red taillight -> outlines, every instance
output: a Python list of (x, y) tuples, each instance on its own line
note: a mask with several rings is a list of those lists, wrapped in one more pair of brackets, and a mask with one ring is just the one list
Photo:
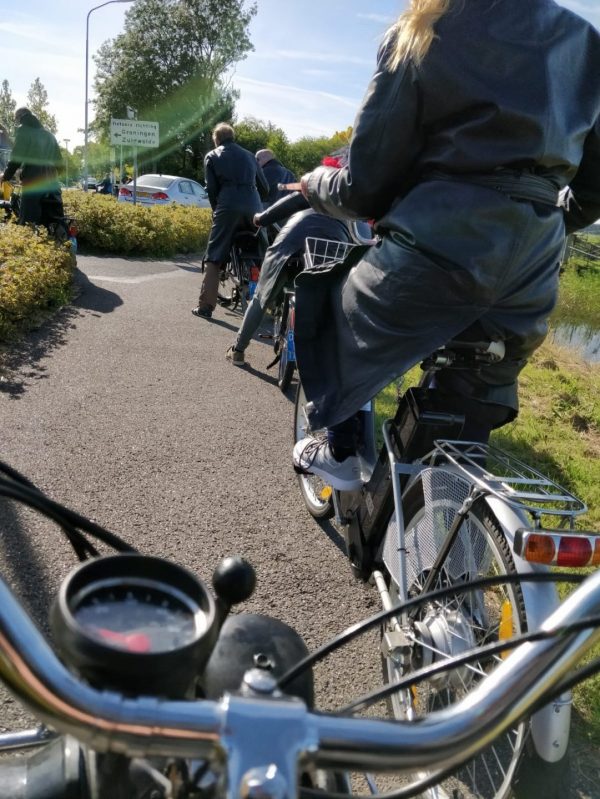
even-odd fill
[(557, 565), (566, 567), (573, 566), (586, 566), (591, 559), (593, 550), (591, 542), (586, 538), (580, 538), (576, 536), (563, 536), (560, 541), (557, 558)]
[(127, 188), (123, 187), (122, 186), (119, 190), (119, 195), (122, 196), (132, 196), (132, 191)]
[(158, 200), (168, 200), (169, 198), (167, 194), (163, 192), (156, 192), (151, 195), (151, 199)]
[(571, 567), (596, 566), (600, 565), (600, 536), (586, 532), (566, 534), (556, 530), (537, 531), (519, 530), (515, 538), (515, 552), (529, 562)]

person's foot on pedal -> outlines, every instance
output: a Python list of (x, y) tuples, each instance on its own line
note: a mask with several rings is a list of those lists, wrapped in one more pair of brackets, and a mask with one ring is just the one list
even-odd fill
[(234, 346), (231, 346), (227, 351), (225, 356), (227, 360), (231, 361), (232, 364), (238, 366), (245, 366), (245, 355), (244, 351), (236, 350)]
[(192, 309), (192, 314), (198, 317), (210, 319), (212, 316), (212, 310), (209, 308), (202, 308), (198, 306)]
[(294, 469), (300, 474), (315, 474), (335, 489), (342, 491), (350, 491), (358, 489), (362, 484), (359, 460), (356, 455), (352, 455), (341, 461), (336, 460), (326, 437), (319, 438), (307, 437), (297, 442), (294, 447), (293, 454)]

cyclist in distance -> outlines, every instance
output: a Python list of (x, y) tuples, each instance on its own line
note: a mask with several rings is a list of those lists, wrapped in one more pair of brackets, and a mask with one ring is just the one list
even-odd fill
[(9, 161), (1, 178), (2, 181), (10, 181), (18, 170), (21, 169), (21, 179), (22, 191), (20, 205), (19, 224), (27, 223), (38, 224), (43, 221), (43, 200), (53, 203), (56, 215), (63, 216), (61, 192), (56, 171), (62, 167), (62, 158), (59, 146), (53, 134), (43, 126), (36, 116), (28, 108), (18, 108), (15, 113), (15, 122), (17, 126), (14, 144)]
[(233, 237), (237, 230), (245, 227), (249, 229), (253, 227), (253, 216), (262, 210), (261, 198), (267, 197), (268, 185), (263, 173), (253, 154), (236, 143), (233, 127), (225, 123), (220, 123), (214, 128), (212, 136), (215, 147), (205, 157), (205, 177), (207, 192), (213, 212), (213, 219), (206, 252), (205, 274), (197, 306), (191, 312), (198, 317), (210, 318), (217, 302), (220, 271), (221, 265), (227, 261)]
[[(515, 418), (517, 411), (517, 376), (547, 333), (547, 319), (556, 302), (560, 259), (566, 233), (588, 226), (600, 216), (600, 33), (589, 23), (551, 0), (414, 0), (387, 33), (379, 52), (377, 67), (355, 121), (348, 165), (338, 169), (320, 167), (302, 178), (303, 191), (314, 210), (334, 216), (375, 219), (381, 243), (326, 273), (303, 272), (297, 279), (295, 340), (297, 361), (312, 429), (327, 428), (327, 436), (298, 441), (293, 456), (296, 471), (315, 474), (342, 491), (360, 487), (358, 410), (392, 380), (454, 337), (503, 339), (507, 353), (504, 361), (472, 372), (440, 371), (437, 388), (458, 398), (471, 408), (473, 437), (486, 441), (490, 430)], [(570, 185), (571, 200), (566, 207), (558, 207), (559, 193)]]
[(269, 190), (268, 195), (264, 201), (264, 208), (267, 208), (289, 193), (288, 191), (280, 189), (278, 185), (293, 183), (297, 181), (296, 176), (276, 158), (273, 152), (269, 149), (261, 149), (256, 152), (256, 159), (259, 165), (262, 169), (265, 177), (269, 185)]
[[(307, 236), (346, 242), (352, 241), (347, 222), (314, 211), (299, 191), (285, 196), (261, 214), (254, 216), (254, 223), (259, 226), (268, 226), (284, 220), (287, 220), (266, 252), (262, 265), (256, 291), (246, 311), (235, 342), (227, 351), (226, 356), (234, 365), (241, 366), (245, 363), (245, 352), (254, 334), (259, 327), (268, 308), (275, 305), (285, 285), (291, 283), (298, 271), (297, 262), (294, 257), (302, 254)], [(322, 162), (341, 164), (342, 158), (329, 156)], [(370, 237), (370, 230), (364, 234)]]

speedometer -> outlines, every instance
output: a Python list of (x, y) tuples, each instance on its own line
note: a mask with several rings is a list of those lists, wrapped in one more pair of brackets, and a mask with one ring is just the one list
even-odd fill
[(189, 598), (174, 589), (151, 580), (129, 579), (124, 586), (113, 580), (108, 580), (95, 585), (84, 595), (79, 597), (72, 613), (78, 624), (92, 636), (115, 648), (138, 653), (168, 652), (193, 643), (198, 633), (205, 632), (207, 625), (206, 614), (199, 611)]
[(130, 694), (184, 696), (208, 658), (216, 639), (217, 629), (215, 603), (203, 583), (186, 570), (162, 559), (136, 555), (119, 555), (86, 562), (71, 573), (64, 582), (51, 614), (52, 627), (61, 653), (68, 665), (94, 683)]

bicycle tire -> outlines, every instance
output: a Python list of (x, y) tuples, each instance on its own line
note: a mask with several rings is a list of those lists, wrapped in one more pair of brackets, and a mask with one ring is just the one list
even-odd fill
[(233, 277), (228, 265), (221, 271), (217, 295), (218, 301), (221, 305), (235, 309), (239, 303), (239, 289)]
[[(386, 684), (409, 675), (412, 670), (430, 662), (438, 662), (482, 644), (498, 640), (503, 608), (509, 608), (510, 635), (526, 631), (527, 626), (523, 596), (519, 586), (507, 584), (483, 591), (467, 593), (436, 603), (428, 603), (409, 624), (408, 634), (412, 642), (410, 662), (399, 665), (382, 650), (383, 677)], [(405, 496), (404, 511), (408, 549), (422, 549), (414, 555), (421, 571), (408, 566), (409, 595), (418, 596), (435, 557), (437, 549), (462, 503), (462, 497), (445, 496), (443, 480), (457, 481), (457, 474), (439, 468), (425, 471)], [(528, 723), (525, 719), (435, 787), (423, 792), (425, 799), (460, 796), (466, 799), (508, 799), (527, 739)], [(513, 558), (499, 523), (486, 505), (474, 505), (468, 513), (433, 588), (493, 574), (514, 574), (516, 570)], [(495, 656), (444, 673), (389, 697), (388, 706), (393, 717), (413, 720), (460, 700), (500, 659)], [(389, 581), (393, 601), (399, 597), (394, 578)], [(395, 519), (393, 514), (387, 527), (394, 535)], [(426, 486), (429, 479), (440, 482), (439, 486)]]
[(295, 361), (289, 359), (288, 337), (289, 331), (289, 314), (283, 335), (282, 336), (280, 331), (281, 343), (278, 378), (278, 387), (284, 394), (288, 389), (291, 383), (295, 370)]
[[(303, 499), (310, 514), (316, 519), (328, 519), (334, 515), (334, 510), (332, 498), (332, 490), (325, 482), (315, 475), (304, 475), (298, 474), (298, 480)], [(294, 411), (294, 438), (295, 442), (309, 435), (317, 434), (323, 431), (312, 431), (304, 409), (306, 401), (302, 385), (298, 382)]]
[[(286, 392), (291, 384), (295, 369), (294, 361), (287, 361), (287, 347), (286, 345), (282, 351), (282, 355), (279, 366), (278, 386), (282, 393)], [(284, 352), (286, 356), (286, 359), (284, 363)]]

